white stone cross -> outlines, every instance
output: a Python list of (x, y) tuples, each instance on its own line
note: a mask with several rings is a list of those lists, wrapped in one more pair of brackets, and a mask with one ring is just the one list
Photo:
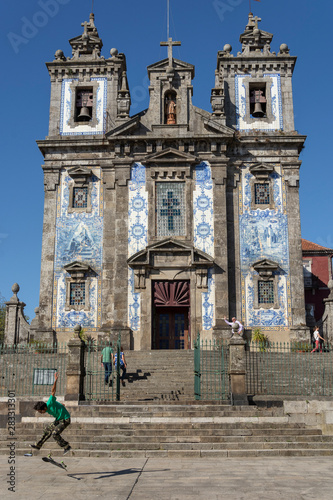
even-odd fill
[(172, 67), (173, 54), (172, 51), (173, 46), (180, 46), (182, 42), (178, 41), (173, 41), (172, 38), (169, 38), (167, 42), (160, 42), (160, 46), (168, 46), (168, 52), (169, 66)]

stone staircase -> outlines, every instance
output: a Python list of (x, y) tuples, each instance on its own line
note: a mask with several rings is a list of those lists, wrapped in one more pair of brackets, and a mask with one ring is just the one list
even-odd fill
[[(93, 389), (98, 396), (95, 401), (87, 401), (79, 405), (75, 402), (65, 402), (72, 416), (72, 424), (62, 434), (72, 445), (72, 456), (109, 457), (240, 457), (333, 455), (333, 436), (325, 436), (315, 423), (307, 426), (301, 418), (294, 418), (284, 411), (283, 405), (261, 402), (257, 405), (241, 406), (231, 406), (220, 401), (194, 401), (193, 351), (153, 351), (139, 352), (131, 351), (126, 354), (128, 369), (128, 376), (121, 390), (121, 402), (108, 401), (110, 388), (104, 385), (104, 371), (99, 364)], [(32, 451), (28, 444), (35, 442), (42, 435), (44, 425), (53, 419), (43, 416), (37, 416), (33, 409), (33, 400), (18, 403), (16, 424), (14, 437), (9, 437), (7, 428), (0, 428), (0, 455), (8, 455), (8, 440), (15, 440), (15, 451), (18, 456)], [(44, 456), (51, 451), (54, 456), (62, 456), (62, 451), (50, 437), (42, 451), (33, 451), (34, 455)]]
[[(212, 457), (314, 456), (319, 455), (333, 455), (333, 436), (323, 436), (321, 430), (307, 427), (300, 423), (290, 423), (288, 417), (284, 415), (282, 407), (266, 408), (259, 408), (255, 406), (232, 406), (217, 404), (195, 404), (190, 404), (116, 404), (67, 406), (72, 416), (72, 425), (62, 433), (72, 446), (72, 456), (135, 458), (142, 457), (182, 457), (187, 458)], [(50, 418), (34, 417), (22, 417), (22, 421), (16, 425), (15, 433), (16, 443), (16, 454), (21, 455), (31, 452), (29, 444), (34, 442), (43, 433), (43, 427)], [(54, 456), (62, 456), (62, 451), (50, 437), (42, 451), (33, 451), (34, 455), (44, 456), (51, 451)], [(0, 454), (8, 454), (8, 429), (0, 429)]]
[[(125, 387), (121, 386), (121, 402), (183, 402), (194, 399), (194, 360), (193, 351), (164, 350), (160, 351), (127, 351), (125, 354), (127, 365), (127, 376), (125, 380)], [(112, 388), (103, 385), (103, 377), (104, 371), (102, 368), (96, 376), (102, 385), (96, 384), (94, 399), (100, 401), (111, 399)]]

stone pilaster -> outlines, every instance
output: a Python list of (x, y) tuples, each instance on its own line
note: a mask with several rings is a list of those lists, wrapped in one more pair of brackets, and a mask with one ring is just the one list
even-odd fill
[(39, 331), (42, 336), (45, 332), (45, 339), (40, 340), (47, 340), (47, 336), (53, 337), (52, 322), (52, 303), (54, 279), (54, 255), (56, 231), (55, 232), (56, 222), (57, 196), (57, 189), (59, 182), (59, 171), (55, 172), (51, 172), (45, 169), (44, 180), (45, 189), (43, 230), (41, 267), (40, 290), (39, 313)]
[(214, 331), (215, 337), (217, 338), (222, 336), (220, 330), (225, 328), (225, 323), (221, 320), (229, 314), (228, 307), (228, 263), (227, 240), (227, 221), (226, 184), (227, 170), (226, 161), (220, 160), (219, 164), (212, 163), (212, 175), (214, 182), (214, 236), (215, 242), (214, 247), (215, 257), (214, 255), (215, 267), (215, 295), (216, 297), (215, 312), (216, 323)]
[(292, 309), (293, 327), (306, 326), (305, 312), (304, 289), (303, 262), (302, 258), (301, 237), (300, 211), (299, 194), (299, 174), (300, 162), (296, 161), (287, 165), (283, 163), (283, 168), (284, 178), (286, 182), (287, 197), (288, 203), (288, 222), (289, 244), (290, 268), (291, 295), (292, 299)]

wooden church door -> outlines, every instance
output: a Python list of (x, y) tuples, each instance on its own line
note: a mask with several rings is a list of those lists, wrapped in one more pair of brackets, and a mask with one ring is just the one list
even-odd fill
[(188, 281), (161, 281), (153, 283), (154, 290), (154, 303), (153, 340), (152, 344), (154, 349), (188, 349), (190, 345), (189, 325), (190, 303), (190, 290)]

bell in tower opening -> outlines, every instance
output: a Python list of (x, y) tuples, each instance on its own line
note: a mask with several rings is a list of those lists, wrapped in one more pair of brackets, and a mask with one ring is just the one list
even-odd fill
[(169, 125), (174, 124), (176, 124), (176, 93), (174, 92), (169, 92), (165, 94), (165, 123)]
[(251, 96), (250, 97), (250, 113), (252, 117), (257, 118), (264, 118), (266, 115), (266, 104), (265, 89), (263, 88), (252, 88), (254, 89), (250, 89)]
[(84, 122), (92, 120), (93, 98), (93, 93), (92, 89), (83, 89), (77, 91), (76, 102), (76, 121), (80, 122)]

